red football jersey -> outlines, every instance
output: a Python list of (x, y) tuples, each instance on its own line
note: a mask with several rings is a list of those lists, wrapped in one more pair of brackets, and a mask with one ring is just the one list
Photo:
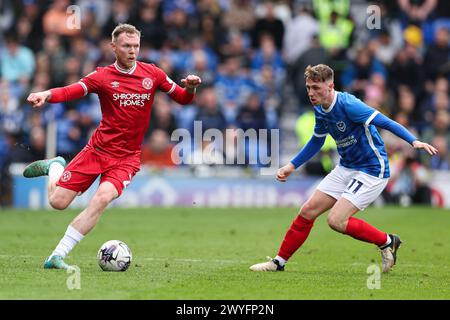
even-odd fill
[(177, 88), (177, 84), (170, 79), (161, 69), (152, 64), (148, 64), (138, 61), (132, 69), (128, 71), (121, 68), (115, 63), (106, 67), (100, 67), (79, 81), (86, 93), (94, 93), (98, 94), (101, 106), (102, 118), (99, 126), (94, 132), (88, 144), (100, 153), (115, 158), (123, 157), (140, 153), (144, 135), (148, 127), (154, 96), (157, 89), (170, 94)]

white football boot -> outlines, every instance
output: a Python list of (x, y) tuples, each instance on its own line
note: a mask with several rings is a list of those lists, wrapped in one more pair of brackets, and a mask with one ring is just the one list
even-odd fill
[(391, 234), (388, 235), (391, 239), (391, 243), (385, 247), (380, 247), (382, 259), (382, 270), (384, 273), (388, 273), (392, 268), (395, 265), (397, 257), (397, 251), (399, 248), (402, 241), (401, 241), (399, 236)]
[(252, 271), (284, 271), (284, 266), (279, 265), (279, 261), (268, 256), (267, 258), (269, 261), (261, 263), (256, 264), (251, 266), (250, 269)]

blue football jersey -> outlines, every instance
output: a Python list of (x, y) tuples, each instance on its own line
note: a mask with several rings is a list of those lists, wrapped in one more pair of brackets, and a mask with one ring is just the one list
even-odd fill
[(314, 106), (316, 122), (314, 130), (314, 135), (320, 137), (330, 134), (336, 142), (338, 152), (341, 157), (340, 164), (344, 167), (364, 172), (370, 175), (382, 178), (387, 178), (390, 176), (389, 165), (386, 151), (382, 139), (375, 126), (370, 124), (378, 112), (354, 96), (348, 93), (335, 91), (334, 99), (331, 105), (328, 109), (324, 109), (320, 106)]

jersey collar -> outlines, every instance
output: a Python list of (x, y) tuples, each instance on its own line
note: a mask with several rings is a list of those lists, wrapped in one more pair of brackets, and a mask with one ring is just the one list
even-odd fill
[(334, 91), (334, 95), (332, 103), (328, 109), (324, 109), (321, 105), (321, 110), (326, 113), (327, 113), (331, 112), (333, 108), (336, 103), (337, 99), (337, 96), (339, 92), (335, 90)]
[(114, 65), (116, 69), (117, 70), (122, 73), (127, 74), (133, 74), (134, 70), (135, 71), (137, 64), (137, 62), (135, 62), (134, 66), (130, 69), (126, 69), (122, 68), (118, 65), (117, 61), (113, 63), (115, 64)]

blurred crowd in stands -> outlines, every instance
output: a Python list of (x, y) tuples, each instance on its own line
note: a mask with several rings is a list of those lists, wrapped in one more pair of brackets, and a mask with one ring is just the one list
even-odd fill
[[(314, 122), (303, 79), (303, 71), (308, 64), (326, 63), (334, 69), (336, 89), (351, 92), (371, 106), (381, 111), (439, 149), (439, 155), (430, 158), (416, 153), (404, 142), (387, 132), (382, 132), (391, 161), (392, 178), (387, 190), (394, 199), (407, 193), (413, 198), (424, 193), (429, 169), (450, 170), (450, 112), (449, 91), (450, 69), (450, 2), (445, 0), (397, 0), (393, 1), (337, 0), (260, 1), (252, 0), (76, 0), (0, 0), (0, 204), (11, 201), (7, 195), (10, 188), (9, 168), (12, 163), (26, 163), (46, 157), (47, 124), (56, 120), (57, 126), (56, 153), (70, 160), (80, 151), (102, 118), (97, 95), (89, 95), (80, 100), (50, 105), (40, 110), (34, 110), (24, 102), (29, 93), (76, 82), (99, 66), (107, 66), (115, 61), (110, 48), (111, 32), (118, 23), (132, 23), (142, 32), (140, 60), (157, 64), (176, 82), (188, 74), (197, 74), (204, 80), (192, 105), (181, 107), (161, 93), (156, 96), (142, 155), (143, 163), (158, 168), (176, 167), (171, 151), (174, 146), (171, 136), (174, 129), (183, 128), (192, 131), (194, 120), (202, 120), (202, 129), (281, 129), (280, 137), (283, 141), (283, 118), (294, 116), (298, 118), (295, 132), (298, 136), (297, 150), (309, 140)], [(325, 174), (331, 170), (336, 158), (335, 144), (332, 140), (313, 161), (302, 169), (305, 174)], [(80, 28), (68, 28), (67, 19), (78, 13), (80, 18)], [(220, 163), (222, 159), (211, 159), (211, 164)]]

